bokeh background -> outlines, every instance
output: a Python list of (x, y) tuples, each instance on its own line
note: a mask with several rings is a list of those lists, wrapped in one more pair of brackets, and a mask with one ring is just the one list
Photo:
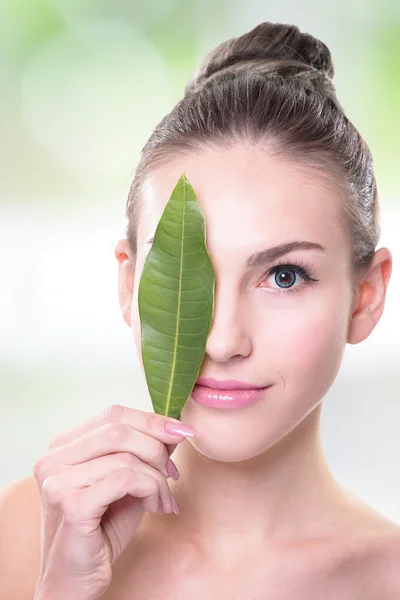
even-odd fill
[(400, 257), (400, 185), (398, 176), (400, 141), (400, 3), (396, 0), (338, 0), (321, 4), (320, 0), (234, 0), (14, 0), (3, 0), (0, 4), (0, 166), (0, 485), (31, 474), (33, 465), (55, 434), (77, 425), (110, 404), (119, 403), (151, 412), (152, 406), (138, 361), (132, 335), (120, 315), (117, 297), (117, 267), (112, 246), (125, 229), (125, 201), (141, 149), (156, 124), (182, 96), (186, 80), (209, 50), (224, 40), (239, 35), (266, 20), (295, 24), (324, 41), (333, 53), (337, 93), (347, 113), (370, 145), (375, 159), (382, 214), (382, 237), (379, 246), (389, 246), (393, 255), (393, 270), (384, 315), (371, 336), (358, 346), (347, 346), (341, 371), (325, 399), (322, 418), (323, 439), (327, 458), (337, 478), (388, 517), (400, 523), (399, 354)]

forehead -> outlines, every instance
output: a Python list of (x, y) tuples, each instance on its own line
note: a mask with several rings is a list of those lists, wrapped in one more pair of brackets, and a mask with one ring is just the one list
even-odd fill
[(179, 178), (184, 171), (194, 189), (206, 220), (208, 244), (220, 237), (226, 241), (249, 248), (249, 241), (278, 243), (298, 239), (309, 239), (326, 245), (338, 243), (337, 238), (343, 235), (339, 228), (338, 213), (342, 200), (339, 187), (330, 174), (314, 171), (253, 146), (241, 146), (233, 149), (215, 149), (199, 154), (191, 154), (172, 161), (158, 170), (147, 180), (143, 190), (142, 216), (138, 232), (138, 242), (142, 244), (154, 234), (157, 224)]

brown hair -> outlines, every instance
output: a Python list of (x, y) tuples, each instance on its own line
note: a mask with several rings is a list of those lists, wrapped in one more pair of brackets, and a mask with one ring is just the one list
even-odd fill
[(332, 176), (343, 197), (338, 213), (339, 223), (350, 240), (352, 251), (350, 264), (354, 295), (372, 261), (380, 235), (380, 215), (376, 182), (371, 152), (358, 131), (347, 117), (337, 98), (332, 80), (334, 69), (330, 51), (324, 43), (293, 25), (263, 22), (245, 34), (221, 43), (208, 54), (186, 84), (183, 97), (155, 128), (143, 149), (128, 196), (126, 214), (128, 220), (126, 233), (131, 255), (137, 257), (137, 227), (140, 216), (140, 197), (143, 184), (152, 172), (170, 161), (191, 152), (198, 153), (213, 147), (229, 148), (244, 142), (276, 149), (283, 157), (316, 170), (321, 177), (326, 173)]

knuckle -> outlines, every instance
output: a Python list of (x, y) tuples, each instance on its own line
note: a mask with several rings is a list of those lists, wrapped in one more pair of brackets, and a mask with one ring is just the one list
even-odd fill
[(146, 420), (146, 428), (151, 431), (160, 428), (158, 427), (159, 423), (159, 415), (156, 413), (147, 413)]
[(33, 470), (33, 474), (38, 483), (41, 485), (46, 476), (47, 466), (47, 459), (46, 455), (42, 455), (36, 462), (34, 465)]
[(118, 484), (122, 486), (125, 486), (129, 484), (134, 476), (133, 472), (130, 469), (126, 468), (123, 468), (119, 469), (114, 473)]
[(148, 490), (150, 494), (158, 494), (159, 492), (160, 485), (157, 478), (152, 476), (150, 476), (147, 481), (146, 483), (146, 487)]
[(128, 436), (128, 432), (127, 428), (123, 425), (118, 423), (111, 423), (106, 426), (105, 431), (108, 438), (112, 443), (118, 442), (122, 442), (126, 440)]
[(119, 422), (121, 417), (124, 410), (124, 406), (117, 404), (112, 404), (102, 411), (101, 415), (100, 415), (105, 421), (110, 422)]
[(132, 454), (128, 452), (123, 452), (125, 453), (120, 453), (119, 458), (122, 464), (123, 464), (131, 466), (135, 464), (136, 464), (137, 460), (135, 456)]
[(42, 484), (42, 492), (46, 499), (48, 503), (52, 504), (56, 504), (59, 498), (60, 486), (59, 482), (57, 478), (53, 476), (48, 476), (50, 477), (45, 478)]
[(168, 459), (168, 453), (164, 443), (155, 440), (152, 452), (152, 455), (157, 464), (161, 464), (166, 465), (166, 463)]

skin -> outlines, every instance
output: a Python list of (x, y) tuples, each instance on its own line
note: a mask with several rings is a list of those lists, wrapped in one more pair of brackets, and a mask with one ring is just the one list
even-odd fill
[[(179, 420), (197, 429), (195, 437), (181, 442), (172, 457), (182, 477), (168, 483), (182, 514), (178, 516), (146, 513), (143, 526), (149, 535), (165, 536), (177, 543), (189, 540), (196, 557), (213, 566), (235, 564), (246, 551), (265, 553), (282, 543), (295, 544), (314, 537), (327, 538), (364, 528), (394, 525), (341, 486), (334, 478), (324, 458), (320, 434), (321, 403), (338, 374), (346, 344), (358, 344), (369, 336), (382, 316), (393, 261), (389, 249), (380, 247), (355, 299), (351, 295), (350, 241), (338, 225), (337, 212), (341, 198), (333, 177), (297, 166), (262, 149), (243, 145), (230, 149), (214, 149), (180, 158), (154, 173), (144, 189), (144, 213), (138, 227), (138, 257), (130, 256), (126, 240), (120, 239), (114, 248), (119, 270), (119, 299), (123, 318), (131, 328), (142, 369), (137, 291), (144, 263), (161, 214), (180, 175), (185, 172), (196, 193), (206, 221), (207, 245), (216, 276), (214, 316), (199, 376), (242, 380), (256, 386), (274, 385), (259, 403), (243, 409), (222, 410), (198, 406), (189, 396)], [(320, 243), (326, 251), (298, 250), (273, 263), (248, 270), (243, 266), (248, 255), (278, 244), (298, 240)], [(283, 261), (288, 264), (307, 263), (310, 275), (319, 281), (308, 283), (296, 273), (293, 294), (283, 287), (277, 274), (267, 275), (274, 265)]]

